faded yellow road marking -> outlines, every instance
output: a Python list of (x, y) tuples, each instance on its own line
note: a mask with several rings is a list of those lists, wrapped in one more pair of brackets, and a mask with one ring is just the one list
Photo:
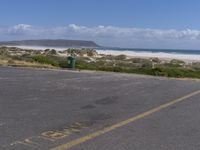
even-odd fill
[(40, 141), (41, 139), (46, 140), (53, 142), (59, 140), (60, 140), (69, 136), (72, 134), (81, 132), (81, 130), (88, 127), (86, 124), (78, 122), (74, 123), (70, 125), (63, 128), (64, 129), (50, 131), (46, 131), (40, 134), (41, 135), (34, 136), (24, 139), (20, 141), (16, 141), (11, 143), (11, 144), (9, 145), (14, 146), (18, 144), (22, 144), (28, 146), (34, 146), (39, 145), (36, 141)]
[(161, 110), (177, 103), (185, 100), (189, 98), (198, 94), (200, 94), (200, 90), (196, 90), (198, 91), (193, 92), (182, 97), (178, 98), (166, 103), (159, 106), (150, 110), (133, 117), (110, 126), (102, 129), (95, 132), (79, 138), (71, 141), (67, 143), (54, 148), (49, 149), (52, 150), (66, 150), (71, 148), (75, 146), (85, 142), (91, 140), (95, 138), (111, 131), (118, 128), (126, 125), (130, 123), (134, 122), (138, 120), (146, 117)]
[(29, 137), (31, 138), (28, 138), (23, 141), (15, 141), (17, 142), (10, 144), (12, 145), (16, 144), (20, 144), (32, 147), (36, 147), (37, 143), (36, 143), (31, 140), (33, 138)]

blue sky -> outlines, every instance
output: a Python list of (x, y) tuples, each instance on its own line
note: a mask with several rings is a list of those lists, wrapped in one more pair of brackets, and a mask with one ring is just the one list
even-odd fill
[(110, 46), (130, 47), (149, 48), (183, 48), (200, 49), (200, 1), (198, 0), (0, 0), (0, 40), (6, 40), (50, 38), (74, 39), (93, 40), (100, 44)]

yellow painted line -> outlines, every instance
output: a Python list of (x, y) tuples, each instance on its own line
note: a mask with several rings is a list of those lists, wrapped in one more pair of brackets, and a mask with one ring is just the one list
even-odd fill
[(196, 90), (198, 91), (195, 91), (182, 97), (178, 98), (152, 109), (138, 115), (130, 118), (126, 120), (120, 122), (110, 126), (102, 129), (95, 132), (79, 138), (71, 141), (65, 144), (58, 146), (54, 148), (49, 149), (52, 150), (66, 150), (71, 148), (75, 146), (85, 142), (93, 139), (104, 134), (109, 132), (113, 130), (121, 127), (136, 121), (140, 119), (144, 118), (150, 115), (168, 107), (177, 103), (185, 100), (189, 98), (198, 94), (200, 94), (200, 90)]

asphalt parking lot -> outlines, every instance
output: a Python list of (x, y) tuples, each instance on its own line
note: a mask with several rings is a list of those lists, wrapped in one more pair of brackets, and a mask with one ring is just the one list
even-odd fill
[(200, 150), (200, 144), (200, 81), (196, 80), (189, 80), (171, 79), (138, 75), (98, 72), (80, 71), (71, 71), (35, 69), (18, 68), (0, 67), (0, 150), (63, 150), (67, 149), (76, 150), (175, 150)]

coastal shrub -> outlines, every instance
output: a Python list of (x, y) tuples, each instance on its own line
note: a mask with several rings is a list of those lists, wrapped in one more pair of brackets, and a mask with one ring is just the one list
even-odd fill
[(50, 51), (50, 55), (56, 55), (57, 53), (57, 51), (53, 49)]
[(56, 55), (57, 53), (57, 51), (53, 49), (49, 50), (51, 49), (45, 49), (44, 52), (44, 54), (49, 55)]
[(34, 62), (34, 60), (30, 54), (23, 54), (22, 56), (18, 57), (20, 60), (30, 62)]
[(9, 57), (14, 60), (25, 61), (30, 62), (34, 62), (34, 60), (30, 54), (25, 54), (21, 55), (14, 55)]
[(169, 66), (176, 67), (180, 67), (184, 65), (186, 63), (184, 61), (175, 59), (172, 59), (169, 64)]
[(149, 59), (137, 58), (133, 58), (128, 60), (133, 62), (131, 63), (133, 63), (137, 66), (143, 68), (152, 68), (152, 61)]
[(5, 48), (0, 48), (0, 55), (3, 56), (9, 56), (10, 55), (9, 51)]
[(184, 64), (185, 62), (181, 60), (175, 59), (173, 59), (169, 62), (172, 64)]
[(41, 55), (37, 55), (32, 57), (34, 60), (34, 61), (44, 64), (49, 64), (53, 66), (59, 66), (59, 63), (56, 61), (45, 56)]
[(21, 61), (22, 59), (22, 57), (18, 55), (14, 55), (9, 57), (14, 60), (18, 60)]
[(183, 67), (179, 64), (175, 64), (168, 62), (170, 63), (165, 63), (161, 65), (161, 63), (159, 66), (171, 68), (176, 68)]
[(59, 64), (59, 67), (63, 68), (67, 68), (68, 66), (68, 61), (66, 60), (61, 60), (63, 61), (59, 61), (58, 66)]
[(123, 60), (121, 61), (126, 60), (127, 56), (122, 54), (122, 55), (115, 56), (115, 59), (118, 60)]
[(160, 63), (162, 61), (158, 58), (152, 58), (151, 61), (155, 63)]
[(75, 56), (82, 56), (83, 57), (84, 56), (93, 57), (97, 55), (97, 54), (96, 50), (87, 48), (78, 49), (74, 48), (70, 48), (68, 49), (63, 51), (63, 52), (61, 53), (70, 55)]
[(15, 61), (11, 59), (6, 62), (9, 64), (15, 64)]
[(34, 55), (40, 55), (44, 52), (41, 50), (33, 50), (32, 53)]
[(51, 49), (45, 49), (44, 52), (44, 54), (48, 54), (50, 50)]
[(172, 72), (169, 73), (172, 73), (168, 75), (171, 77), (189, 77), (196, 78), (200, 78), (200, 71), (187, 70), (181, 69), (172, 69)]
[(132, 63), (137, 63), (146, 62), (147, 60), (148, 59), (136, 58), (130, 58), (132, 59), (128, 59), (132, 61)]
[(200, 62), (193, 62), (191, 67), (196, 70), (200, 70)]
[(115, 56), (111, 55), (107, 55), (104, 57), (108, 60), (115, 60)]
[(141, 66), (143, 68), (152, 68), (152, 63), (150, 62), (144, 62), (146, 63), (142, 63)]
[(152, 70), (152, 74), (150, 75), (153, 75), (158, 76), (163, 75), (162, 69), (160, 68), (153, 68)]
[(93, 49), (82, 49), (82, 51), (86, 50), (87, 56), (89, 57), (93, 57), (97, 55), (97, 54), (96, 50)]

